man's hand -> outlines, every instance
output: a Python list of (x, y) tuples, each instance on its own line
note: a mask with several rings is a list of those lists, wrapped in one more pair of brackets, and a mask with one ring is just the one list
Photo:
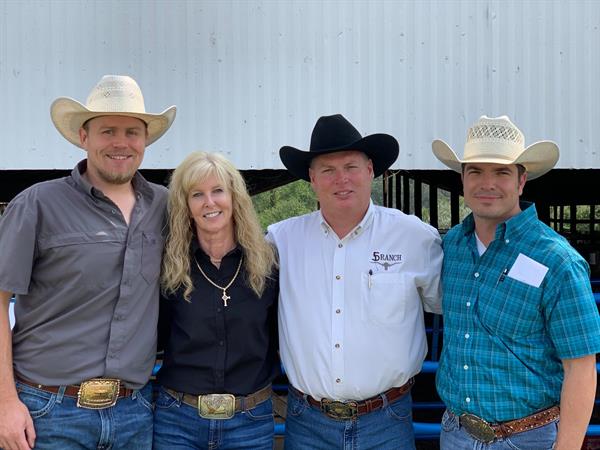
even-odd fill
[(0, 447), (4, 450), (29, 450), (34, 448), (35, 438), (36, 438), (33, 421), (26, 406), (16, 396), (12, 396), (8, 399), (0, 398)]

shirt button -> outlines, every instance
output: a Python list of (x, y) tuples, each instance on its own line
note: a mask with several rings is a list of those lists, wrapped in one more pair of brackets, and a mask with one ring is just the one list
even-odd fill
[(336, 280), (340, 280), (342, 277), (340, 275), (336, 275)]
[(467, 301), (469, 302), (466, 302), (466, 307), (470, 307), (471, 306), (471, 302)]
[(224, 345), (224, 341), (222, 339), (220, 342), (219, 340), (219, 345), (222, 346)]
[(464, 365), (463, 368), (464, 370), (468, 370), (469, 366), (468, 365)]
[(479, 272), (475, 272), (474, 275), (475, 278), (478, 278), (480, 276)]
[(508, 240), (507, 238), (505, 241), (506, 244), (509, 244), (510, 242), (509, 238)]
[(337, 384), (341, 383), (341, 379), (339, 378), (338, 377), (335, 381), (337, 382), (335, 383), (339, 383)]
[(464, 400), (468, 403), (472, 402), (470, 401), (472, 400), (468, 397)]
[(221, 307), (217, 308), (217, 312), (219, 313), (223, 310), (220, 308)]
[(341, 313), (341, 309), (337, 308), (339, 309), (336, 309), (335, 313), (336, 311), (336, 314), (340, 314)]
[(468, 333), (467, 333), (464, 335), (465, 339), (469, 339), (470, 338), (470, 334)]
[(340, 242), (338, 245), (338, 248), (342, 248), (343, 246), (342, 242), (341, 244)]
[(116, 214), (116, 210), (114, 209), (111, 210), (112, 214)]
[(338, 343), (337, 343), (334, 345), (336, 346), (334, 347), (339, 349), (340, 348), (340, 344)]

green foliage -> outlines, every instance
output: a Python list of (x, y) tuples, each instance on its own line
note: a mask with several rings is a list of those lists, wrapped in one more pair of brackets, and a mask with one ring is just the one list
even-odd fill
[(253, 203), (258, 215), (262, 227), (265, 231), (267, 226), (271, 224), (285, 219), (291, 217), (308, 213), (317, 209), (317, 201), (309, 183), (305, 181), (299, 180), (257, 195), (253, 196)]

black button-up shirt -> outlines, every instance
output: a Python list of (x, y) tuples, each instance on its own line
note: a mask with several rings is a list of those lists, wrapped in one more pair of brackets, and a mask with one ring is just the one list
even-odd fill
[(268, 280), (263, 295), (259, 298), (248, 285), (243, 264), (236, 279), (227, 290), (229, 298), (224, 306), (222, 289), (214, 287), (198, 270), (195, 259), (209, 278), (219, 286), (225, 287), (235, 275), (242, 253), (241, 249), (235, 248), (222, 259), (220, 268), (215, 267), (194, 239), (191, 251), (191, 276), (194, 287), (190, 302), (185, 301), (181, 292), (161, 300), (159, 337), (165, 350), (163, 365), (158, 375), (159, 384), (174, 390), (191, 394), (228, 393), (236, 395), (248, 395), (268, 385), (279, 373), (279, 364), (277, 356), (277, 324), (278, 274), (274, 272)]

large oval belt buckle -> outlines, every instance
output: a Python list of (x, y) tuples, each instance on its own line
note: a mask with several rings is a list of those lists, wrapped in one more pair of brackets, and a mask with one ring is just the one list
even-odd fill
[(93, 379), (82, 382), (79, 389), (77, 399), (77, 407), (89, 409), (102, 409), (114, 406), (118, 398), (120, 386), (120, 380), (114, 379), (103, 378), (101, 379)]
[(202, 395), (198, 396), (198, 414), (202, 417), (208, 419), (229, 419), (233, 417), (235, 413), (235, 396), (231, 394), (209, 394), (207, 395)]
[(464, 414), (460, 416), (460, 423), (471, 436), (483, 443), (489, 444), (496, 439), (496, 433), (490, 424), (486, 421), (472, 414)]
[(326, 399), (321, 400), (321, 410), (328, 416), (335, 419), (342, 420), (348, 420), (356, 418), (358, 414), (358, 407), (356, 402), (343, 402)]

